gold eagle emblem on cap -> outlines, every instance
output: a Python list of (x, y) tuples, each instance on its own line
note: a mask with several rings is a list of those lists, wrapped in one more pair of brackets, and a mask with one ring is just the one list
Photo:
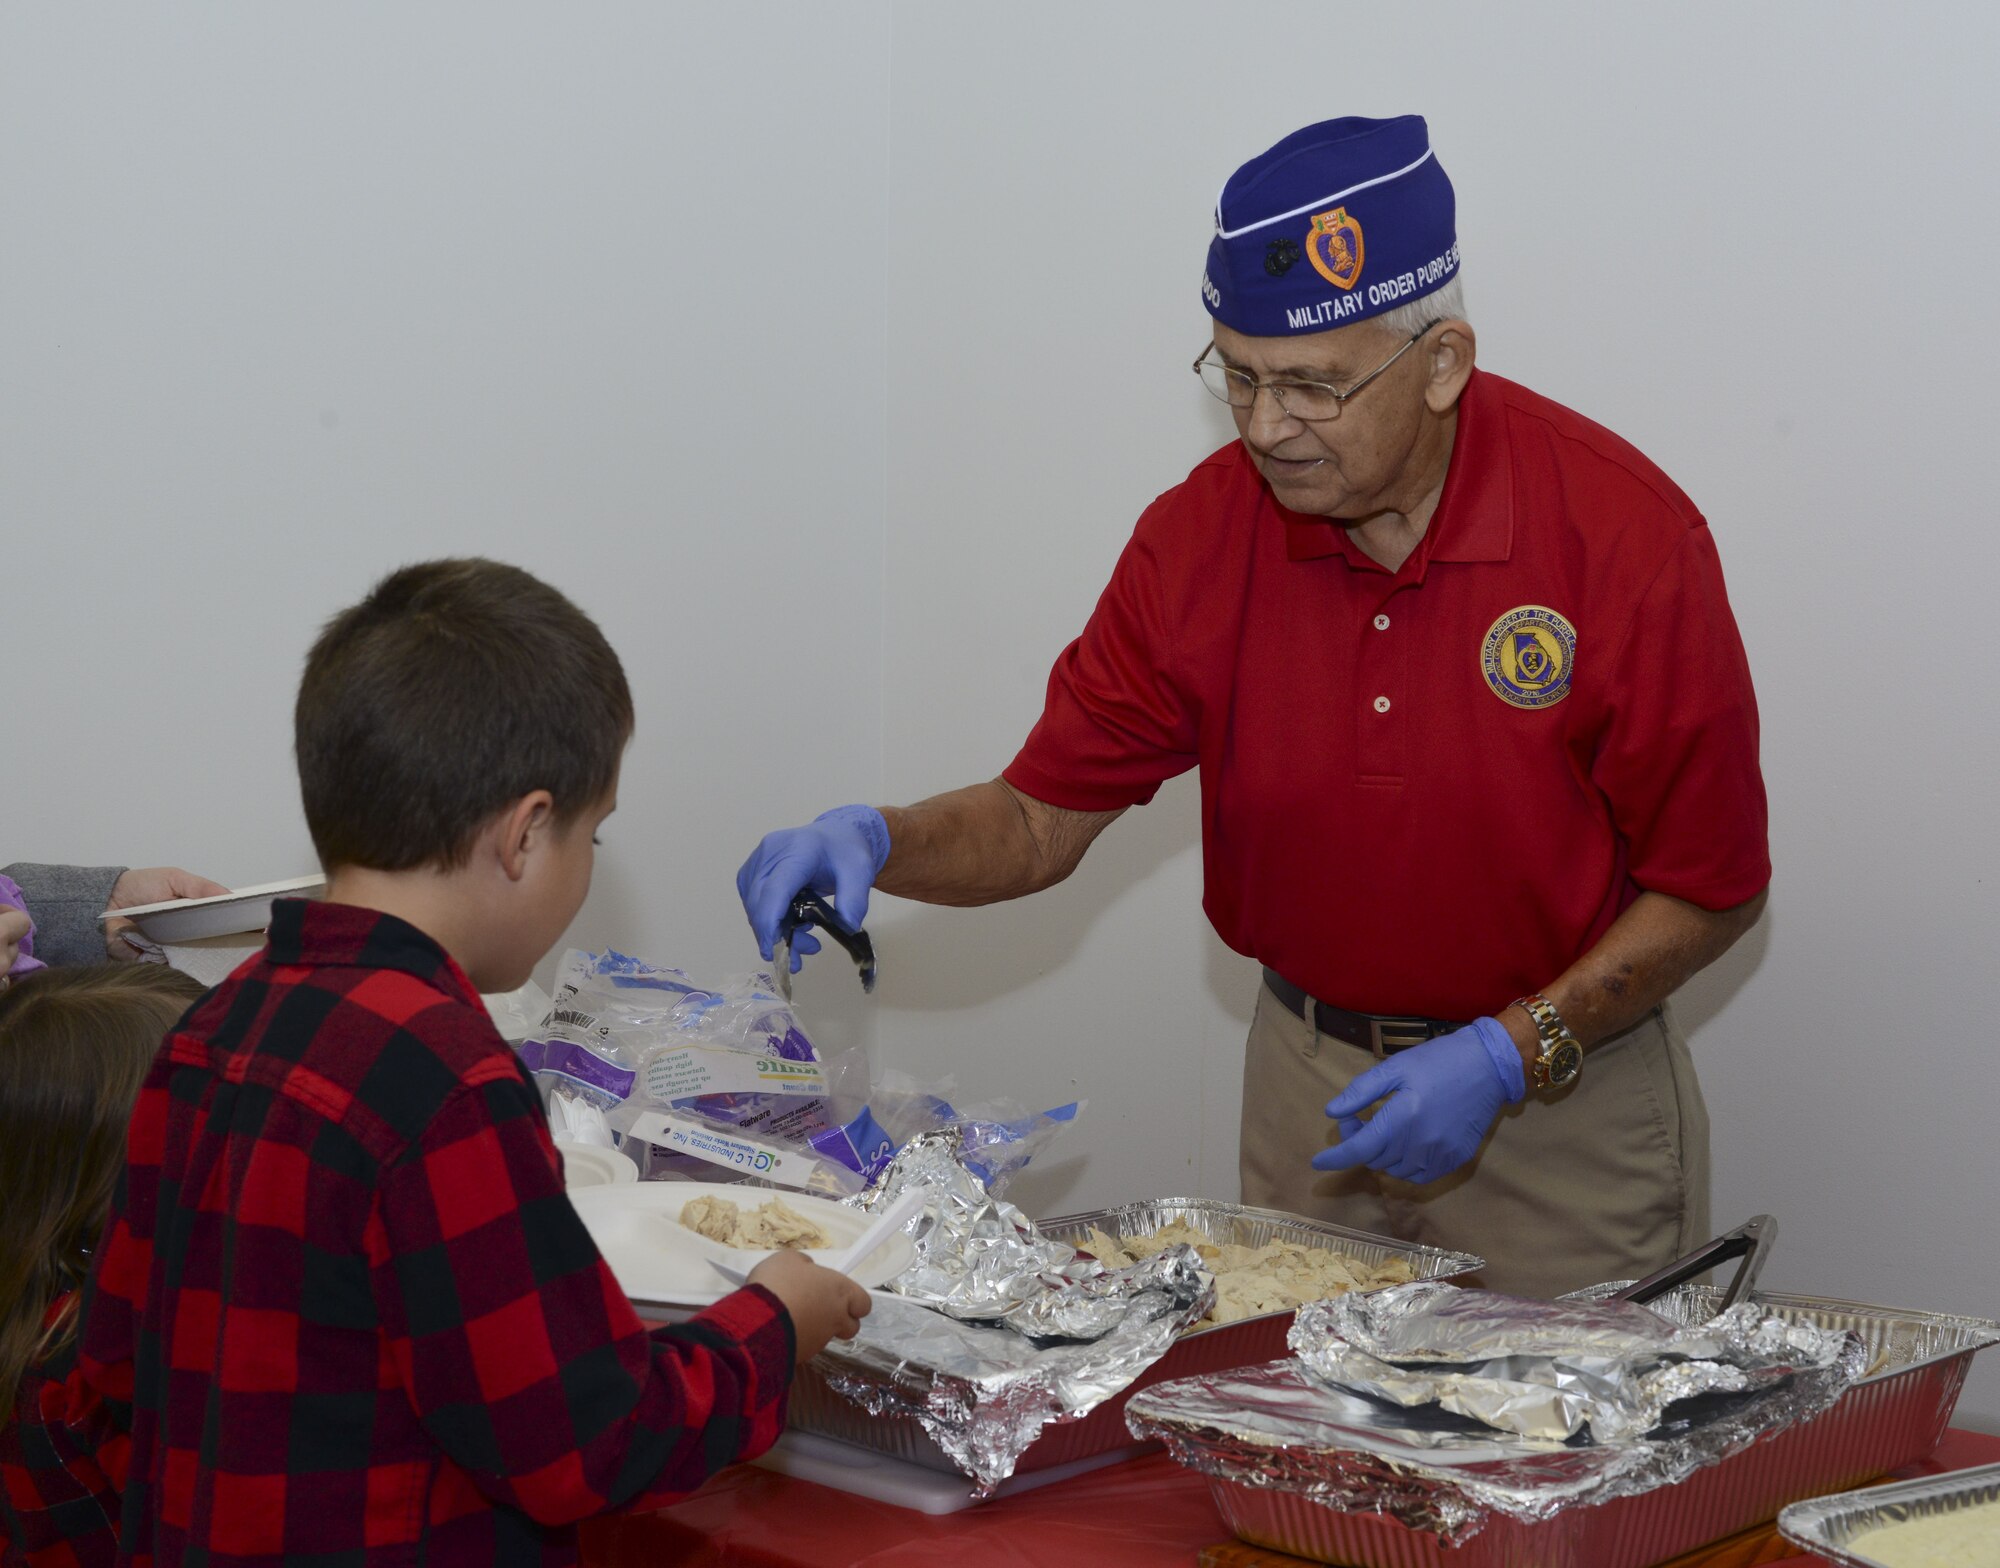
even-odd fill
[(1330, 283), (1344, 291), (1351, 290), (1358, 282), (1364, 261), (1364, 243), (1361, 225), (1344, 207), (1313, 215), (1307, 241), (1307, 254), (1315, 270)]
[(1480, 658), (1482, 673), (1488, 686), (1501, 700), (1522, 709), (1550, 707), (1568, 695), (1575, 661), (1576, 629), (1562, 614), (1541, 605), (1524, 605), (1507, 611), (1492, 623), (1484, 638)]

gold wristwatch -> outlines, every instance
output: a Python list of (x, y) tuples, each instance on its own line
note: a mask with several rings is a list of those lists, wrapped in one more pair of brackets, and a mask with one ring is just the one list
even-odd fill
[(1537, 994), (1519, 999), (1513, 1004), (1523, 1009), (1535, 1023), (1541, 1046), (1540, 1054), (1533, 1064), (1532, 1087), (1536, 1089), (1566, 1086), (1579, 1076), (1583, 1059), (1583, 1048), (1564, 1023), (1556, 1009), (1544, 996)]

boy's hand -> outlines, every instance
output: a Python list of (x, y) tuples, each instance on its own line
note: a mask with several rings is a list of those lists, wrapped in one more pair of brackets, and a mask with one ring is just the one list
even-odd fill
[(866, 1290), (846, 1275), (821, 1266), (798, 1251), (780, 1250), (763, 1260), (748, 1274), (748, 1282), (763, 1286), (779, 1298), (793, 1320), (798, 1363), (802, 1365), (821, 1351), (832, 1338), (850, 1339), (858, 1332), (859, 1320), (870, 1312), (872, 1304)]

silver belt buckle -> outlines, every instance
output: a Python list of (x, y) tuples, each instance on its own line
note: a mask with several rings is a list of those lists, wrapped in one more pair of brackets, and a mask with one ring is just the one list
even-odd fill
[(1400, 1050), (1423, 1043), (1433, 1037), (1427, 1024), (1414, 1019), (1385, 1019), (1371, 1017), (1369, 1021), (1371, 1043), (1375, 1055), (1385, 1057), (1392, 1050)]

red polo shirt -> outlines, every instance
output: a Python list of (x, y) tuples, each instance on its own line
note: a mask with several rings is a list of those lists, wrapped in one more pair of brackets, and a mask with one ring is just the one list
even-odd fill
[[(1165, 778), (1200, 767), (1207, 911), (1221, 938), (1322, 999), (1357, 1010), (1469, 1020), (1546, 985), (1593, 945), (1643, 888), (1720, 910), (1752, 898), (1770, 879), (1754, 692), (1708, 527), (1686, 496), (1630, 444), (1569, 410), (1494, 375), (1476, 371), (1463, 393), (1450, 469), (1428, 533), (1396, 573), (1367, 560), (1339, 525), (1277, 504), (1239, 442), (1220, 449), (1145, 511), (1084, 633), (1056, 661), (1042, 717), (1004, 777), (1028, 796), (1088, 812), (1145, 803)], [(1550, 634), (1548, 610), (1574, 629), (1573, 652)], [(1500, 689), (1485, 669), (1504, 654)]]

